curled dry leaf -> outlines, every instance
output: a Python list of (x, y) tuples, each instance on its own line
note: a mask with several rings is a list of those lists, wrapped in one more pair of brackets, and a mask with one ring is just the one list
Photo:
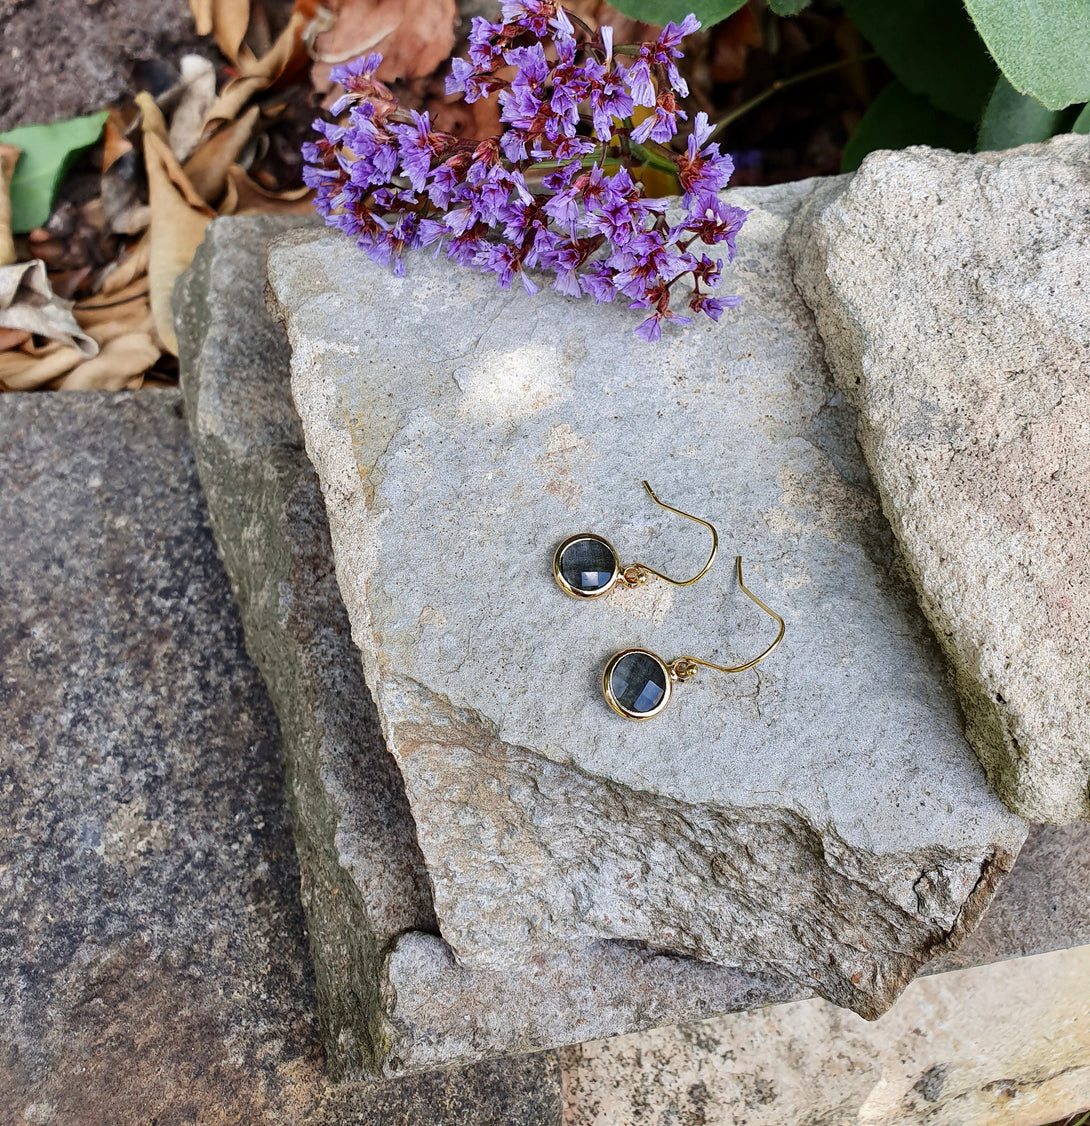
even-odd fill
[(181, 59), (181, 76), (176, 103), (171, 116), (169, 131), (170, 147), (179, 161), (185, 162), (197, 148), (201, 140), (206, 116), (216, 99), (216, 73), (213, 64), (208, 60), (196, 54), (186, 54)]
[(53, 385), (58, 390), (119, 390), (133, 386), (134, 379), (142, 380), (144, 374), (159, 358), (161, 350), (146, 331), (117, 336), (106, 343), (97, 357), (73, 367)]
[(711, 31), (710, 70), (710, 79), (714, 82), (727, 84), (741, 81), (745, 77), (747, 59), (750, 48), (760, 47), (764, 41), (761, 27), (752, 9), (746, 5)]
[(98, 291), (100, 295), (115, 295), (135, 280), (147, 273), (150, 253), (150, 236), (146, 234), (129, 249), (124, 258), (107, 269), (101, 279)]
[(23, 349), (17, 351), (0, 353), (0, 388), (6, 391), (29, 391), (44, 387), (70, 370), (86, 358), (77, 348), (52, 343), (45, 349), (30, 351)]
[(243, 51), (243, 45), (250, 22), (250, 0), (189, 0), (198, 35), (213, 35), (221, 51), (233, 63), (237, 63)]
[(172, 321), (171, 298), (175, 279), (189, 264), (204, 235), (205, 229), (215, 214), (194, 189), (166, 143), (154, 133), (145, 133), (144, 150), (152, 215), (150, 230), (149, 273), (151, 308), (159, 338), (166, 350), (177, 356), (177, 343)]
[(328, 67), (373, 51), (383, 54), (383, 62), (377, 75), (384, 80), (420, 77), (431, 73), (448, 57), (456, 41), (454, 30), (457, 12), (454, 0), (327, 0), (326, 4), (317, 8), (311, 25), (312, 55), (326, 67), (315, 67), (315, 82), (328, 85)]
[(17, 146), (6, 144), (0, 144), (0, 266), (4, 266), (15, 262), (17, 257), (14, 246), (11, 221), (10, 183), (21, 152)]
[(135, 96), (134, 100), (141, 114), (141, 129), (144, 136), (153, 134), (169, 146), (169, 132), (166, 118), (150, 93), (143, 91)]
[(260, 109), (253, 105), (239, 119), (227, 123), (202, 144), (184, 166), (184, 171), (197, 194), (209, 205), (214, 205), (223, 193), (229, 170), (251, 138), (260, 117)]
[(300, 74), (309, 61), (302, 39), (307, 17), (296, 11), (268, 52), (258, 60), (248, 51), (243, 52), (237, 63), (238, 75), (227, 84), (206, 117), (205, 128), (211, 127), (221, 121), (233, 121), (254, 95)]
[(99, 346), (79, 325), (72, 313), (72, 303), (56, 296), (51, 288), (44, 263), (39, 258), (23, 263), (0, 266), (0, 327), (26, 332), (74, 347), (85, 358), (96, 356)]
[(228, 170), (226, 190), (219, 211), (219, 215), (271, 214), (288, 215), (309, 215), (313, 213), (312, 192), (307, 187), (277, 193), (269, 191), (258, 184), (240, 167), (236, 165)]
[(0, 353), (10, 350), (19, 348), (23, 344), (31, 339), (31, 333), (12, 329), (0, 328)]

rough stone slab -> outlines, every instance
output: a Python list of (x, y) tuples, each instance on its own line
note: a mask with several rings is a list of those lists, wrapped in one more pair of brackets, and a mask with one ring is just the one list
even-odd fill
[[(11, 395), (0, 397), (0, 518), (4, 547), (0, 562), (0, 1008), (0, 1121), (38, 1126), (147, 1126), (148, 1121), (328, 1126), (387, 1126), (396, 1120), (427, 1126), (484, 1126), (496, 1123), (560, 1126), (557, 1058), (550, 1052), (372, 1085), (330, 1083), (322, 1065), (275, 716), (256, 670), (243, 651), (240, 623), (214, 546), (177, 392)], [(314, 496), (313, 519), (323, 525), (320, 500)]]
[[(630, 314), (546, 295), (535, 300), (421, 255), (404, 280), (374, 266), (334, 232), (287, 235), (270, 253), (270, 279), (293, 345), (293, 391), (329, 513), (338, 577), (388, 744), (401, 769), (432, 884), (439, 929), (463, 968), (500, 970), (615, 944), (647, 944), (665, 952), (777, 975), (872, 1016), (881, 1012), (928, 959), (956, 945), (976, 922), (1026, 830), (997, 800), (965, 741), (938, 651), (892, 561), (896, 552), (852, 436), (853, 420), (828, 380), (812, 319), (793, 287), (783, 238), (812, 183), (735, 194), (753, 209), (732, 284), (747, 297), (743, 314), (649, 350), (633, 337)], [(705, 544), (649, 508), (636, 483), (642, 476), (719, 524), (726, 556), (744, 554), (751, 584), (789, 620), (787, 641), (763, 667), (735, 678), (705, 675), (657, 722), (633, 726), (608, 711), (595, 686), (608, 653), (638, 642), (664, 654), (748, 655), (767, 641), (767, 619), (740, 597), (726, 565), (690, 592), (658, 587), (589, 607), (564, 598), (551, 582), (552, 548), (573, 530), (602, 529), (630, 555), (688, 570)]]
[(289, 354), (283, 328), (265, 312), (263, 275), (266, 243), (298, 220), (232, 219), (215, 221), (178, 293), (177, 322), (183, 381), (199, 469), (223, 559), (242, 612), (248, 649), (263, 672), (281, 720), (324, 1041), (335, 1071), (350, 1076), (413, 1070), (564, 1043), (786, 999), (804, 992), (781, 978), (669, 957), (628, 944), (604, 943), (582, 952), (495, 969), (457, 965), (435, 927), (429, 886), (421, 880), (415, 830), (398, 772), (381, 736), (333, 573), (332, 549), (318, 480), (302, 446), (302, 431), (289, 392)]
[(748, 1126), (812, 1126), (815, 1122), (855, 1126), (1026, 1126), (1070, 1120), (1090, 1104), (1090, 946), (913, 981), (891, 1011), (872, 1024), (817, 998), (563, 1050), (565, 1126), (663, 1126), (676, 1123), (744, 1123)]
[(964, 156), (924, 149), (871, 155), (854, 179), (815, 196), (791, 237), (799, 287), (814, 310), (838, 384), (859, 411), (859, 437), (924, 609), (955, 670), (969, 738), (994, 785), (1011, 807), (1030, 820), (1063, 822), (1090, 818), (1090, 577), (1090, 139), (1070, 136), (1008, 152)]

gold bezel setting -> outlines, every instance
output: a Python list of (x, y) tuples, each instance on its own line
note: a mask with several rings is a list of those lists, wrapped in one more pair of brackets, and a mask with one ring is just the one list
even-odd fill
[[(554, 554), (553, 565), (554, 579), (563, 591), (573, 597), (581, 599), (596, 598), (609, 592), (616, 584), (621, 574), (619, 558), (613, 545), (603, 537), (594, 533), (579, 533), (569, 537), (558, 546)], [(574, 544), (584, 540), (593, 540), (605, 546), (613, 556), (613, 570), (610, 580), (603, 586), (591, 591), (587, 591), (572, 586), (566, 579), (561, 570), (561, 559), (564, 552)]]
[[(603, 672), (602, 681), (603, 693), (608, 704), (615, 712), (625, 718), (639, 721), (649, 719), (663, 711), (671, 699), (673, 676), (669, 667), (657, 654), (640, 647), (632, 647), (614, 654), (607, 663)], [(663, 697), (654, 708), (646, 712), (636, 712), (624, 706), (618, 699), (613, 690), (612, 683), (612, 674), (622, 659), (633, 654), (639, 654), (649, 658), (662, 669), (665, 687)]]

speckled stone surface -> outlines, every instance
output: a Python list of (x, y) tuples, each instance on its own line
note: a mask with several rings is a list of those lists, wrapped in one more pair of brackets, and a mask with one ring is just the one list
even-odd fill
[(0, 803), (0, 1041), (0, 1121), (50, 1123), (184, 1121), (200, 1106), (217, 1122), (285, 1109), (299, 1083), (317, 1075), (312, 985), (298, 897), (296, 859), (284, 800), (275, 717), (257, 672), (241, 653), (241, 636), (195, 479), (177, 392), (131, 394), (8, 395), (0, 399), (0, 591), (0, 737), (4, 745)]
[(0, 785), (0, 1122), (41, 1126), (164, 1126), (194, 1122), (324, 1126), (481, 1126), (498, 1123), (559, 1126), (559, 1087), (555, 1056), (535, 1055), (368, 1087), (332, 1083), (324, 1074), (275, 716), (257, 671), (243, 652), (241, 627), (210, 532), (177, 392), (0, 396)]
[(322, 1033), (334, 1070), (344, 1075), (385, 1074), (438, 1066), (799, 997), (800, 989), (776, 977), (671, 957), (631, 944), (607, 944), (548, 960), (532, 958), (499, 970), (459, 965), (435, 928), (429, 886), (420, 880), (414, 826), (398, 773), (381, 735), (336, 583), (329, 534), (317, 478), (305, 452), (287, 378), (289, 356), (283, 330), (265, 311), (263, 274), (265, 245), (292, 221), (256, 218), (217, 220), (178, 291), (176, 319), (188, 413), (213, 524), (245, 625), (247, 645), (267, 681), (281, 720), (302, 873), (303, 899), (316, 967)]
[[(292, 391), (325, 498), (340, 586), (389, 746), (401, 770), (432, 883), (439, 929), (463, 967), (501, 970), (536, 953), (546, 962), (606, 943), (635, 944), (752, 972), (774, 973), (870, 1017), (883, 1012), (922, 965), (969, 934), (1027, 831), (1000, 803), (966, 742), (940, 654), (905, 581), (852, 431), (854, 420), (828, 375), (813, 319), (794, 286), (784, 237), (813, 182), (734, 192), (751, 211), (728, 284), (745, 298), (740, 312), (646, 346), (626, 309), (569, 300), (546, 288), (534, 298), (427, 255), (415, 256), (404, 279), (374, 264), (337, 232), (291, 233), (270, 250), (268, 275), (292, 344)], [(549, 566), (558, 541), (577, 531), (602, 530), (631, 557), (690, 573), (703, 562), (706, 539), (655, 509), (638, 485), (640, 477), (719, 524), (726, 563), (695, 587), (677, 591), (658, 582), (589, 606), (558, 591)], [(601, 699), (601, 668), (611, 653), (637, 643), (670, 658), (689, 652), (734, 663), (768, 645), (771, 623), (740, 594), (729, 562), (744, 554), (750, 586), (788, 620), (786, 640), (765, 664), (734, 678), (704, 672), (661, 717), (642, 725), (620, 720)]]

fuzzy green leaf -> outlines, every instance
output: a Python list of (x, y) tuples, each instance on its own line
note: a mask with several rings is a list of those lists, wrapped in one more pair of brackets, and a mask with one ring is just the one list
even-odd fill
[(809, 6), (812, 0), (769, 0), (769, 7), (777, 16), (788, 17), (796, 15)]
[(1049, 110), (1033, 97), (1019, 92), (1001, 75), (986, 108), (979, 131), (977, 147), (979, 151), (1007, 149), (1028, 143), (1043, 141), (1060, 131), (1064, 115), (1057, 111)]
[(1086, 0), (965, 0), (965, 4), (981, 36), (1004, 74), (1016, 90), (1032, 95), (1048, 109), (1055, 110), (1090, 100), (1090, 2)]
[(612, 5), (621, 13), (634, 19), (662, 26), (669, 22), (679, 23), (690, 13), (695, 14), (705, 29), (722, 21), (744, 6), (747, 0), (622, 0)]
[(848, 15), (900, 81), (910, 90), (926, 97), (939, 109), (974, 124), (978, 122), (998, 76), (997, 68), (959, 0), (844, 0)]
[(1077, 116), (1070, 129), (1071, 133), (1086, 134), (1090, 134), (1090, 103), (1082, 108), (1081, 112)]
[(881, 92), (868, 109), (849, 139), (842, 158), (842, 172), (854, 171), (868, 153), (881, 149), (898, 149), (917, 144), (962, 151), (973, 149), (974, 131), (971, 125), (934, 107), (926, 98), (912, 92), (899, 82), (894, 81)]
[(108, 113), (104, 112), (45, 125), (21, 126), (0, 135), (0, 142), (18, 146), (22, 151), (11, 182), (12, 229), (14, 233), (23, 233), (44, 224), (49, 218), (57, 190), (73, 160), (84, 150), (95, 143), (101, 135)]

